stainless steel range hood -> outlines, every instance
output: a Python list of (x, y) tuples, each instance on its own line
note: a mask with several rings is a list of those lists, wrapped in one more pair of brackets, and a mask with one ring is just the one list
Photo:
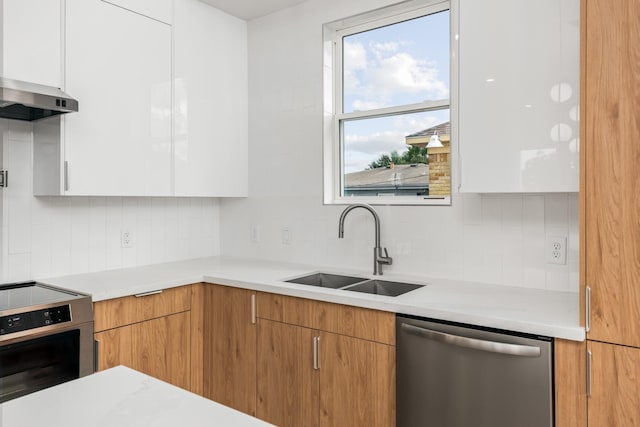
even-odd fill
[(58, 88), (32, 83), (0, 77), (0, 118), (4, 118), (27, 121), (33, 121), (61, 114), (78, 111), (78, 101), (72, 98)]

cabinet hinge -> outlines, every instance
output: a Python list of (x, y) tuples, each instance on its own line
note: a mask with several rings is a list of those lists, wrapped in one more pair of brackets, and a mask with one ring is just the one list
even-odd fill
[(592, 379), (591, 381), (592, 354), (590, 350), (587, 350), (586, 359), (586, 395), (587, 397), (591, 397), (591, 385)]
[(6, 170), (0, 170), (0, 187), (4, 187), (4, 188), (8, 187), (8, 171)]
[(591, 294), (590, 287), (586, 286), (585, 291), (585, 332), (589, 332), (590, 328), (591, 318), (591, 312), (590, 308), (591, 302)]

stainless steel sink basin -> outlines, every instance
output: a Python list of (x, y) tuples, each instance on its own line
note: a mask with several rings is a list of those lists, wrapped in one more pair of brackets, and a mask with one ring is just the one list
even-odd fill
[(285, 282), (320, 287), (350, 291), (372, 294), (395, 297), (425, 286), (426, 285), (422, 285), (376, 279), (370, 279), (358, 277), (319, 272), (299, 277), (285, 280)]
[(336, 289), (355, 284), (367, 280), (366, 278), (347, 276), (325, 273), (314, 273), (314, 274), (286, 280), (286, 282), (306, 285), (329, 288)]
[(376, 280), (369, 280), (362, 283), (351, 286), (344, 289), (350, 291), (395, 297), (419, 288), (425, 285), (419, 285), (401, 282), (397, 282), (380, 280), (374, 279)]

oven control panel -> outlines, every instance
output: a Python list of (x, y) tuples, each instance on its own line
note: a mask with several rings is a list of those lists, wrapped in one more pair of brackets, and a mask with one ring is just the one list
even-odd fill
[(60, 306), (0, 317), (0, 335), (3, 335), (18, 332), (71, 321), (71, 313), (69, 304)]

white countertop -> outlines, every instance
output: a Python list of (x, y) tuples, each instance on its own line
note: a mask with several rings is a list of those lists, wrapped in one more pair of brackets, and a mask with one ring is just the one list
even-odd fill
[(199, 282), (207, 282), (312, 299), (482, 326), (580, 341), (585, 340), (585, 331), (579, 324), (579, 297), (578, 293), (541, 290), (443, 279), (410, 277), (393, 274), (383, 275), (382, 279), (429, 284), (424, 287), (396, 297), (389, 297), (288, 283), (283, 280), (319, 271), (357, 275), (363, 277), (373, 277), (366, 272), (337, 270), (331, 268), (242, 258), (210, 257), (147, 266), (44, 279), (38, 281), (92, 295), (93, 301), (98, 301)]
[(91, 375), (0, 404), (0, 427), (32, 427), (36, 426), (57, 427), (171, 427), (177, 426), (202, 427), (214, 427), (218, 426), (233, 427), (259, 427), (272, 425), (248, 415), (125, 367), (121, 366)]

